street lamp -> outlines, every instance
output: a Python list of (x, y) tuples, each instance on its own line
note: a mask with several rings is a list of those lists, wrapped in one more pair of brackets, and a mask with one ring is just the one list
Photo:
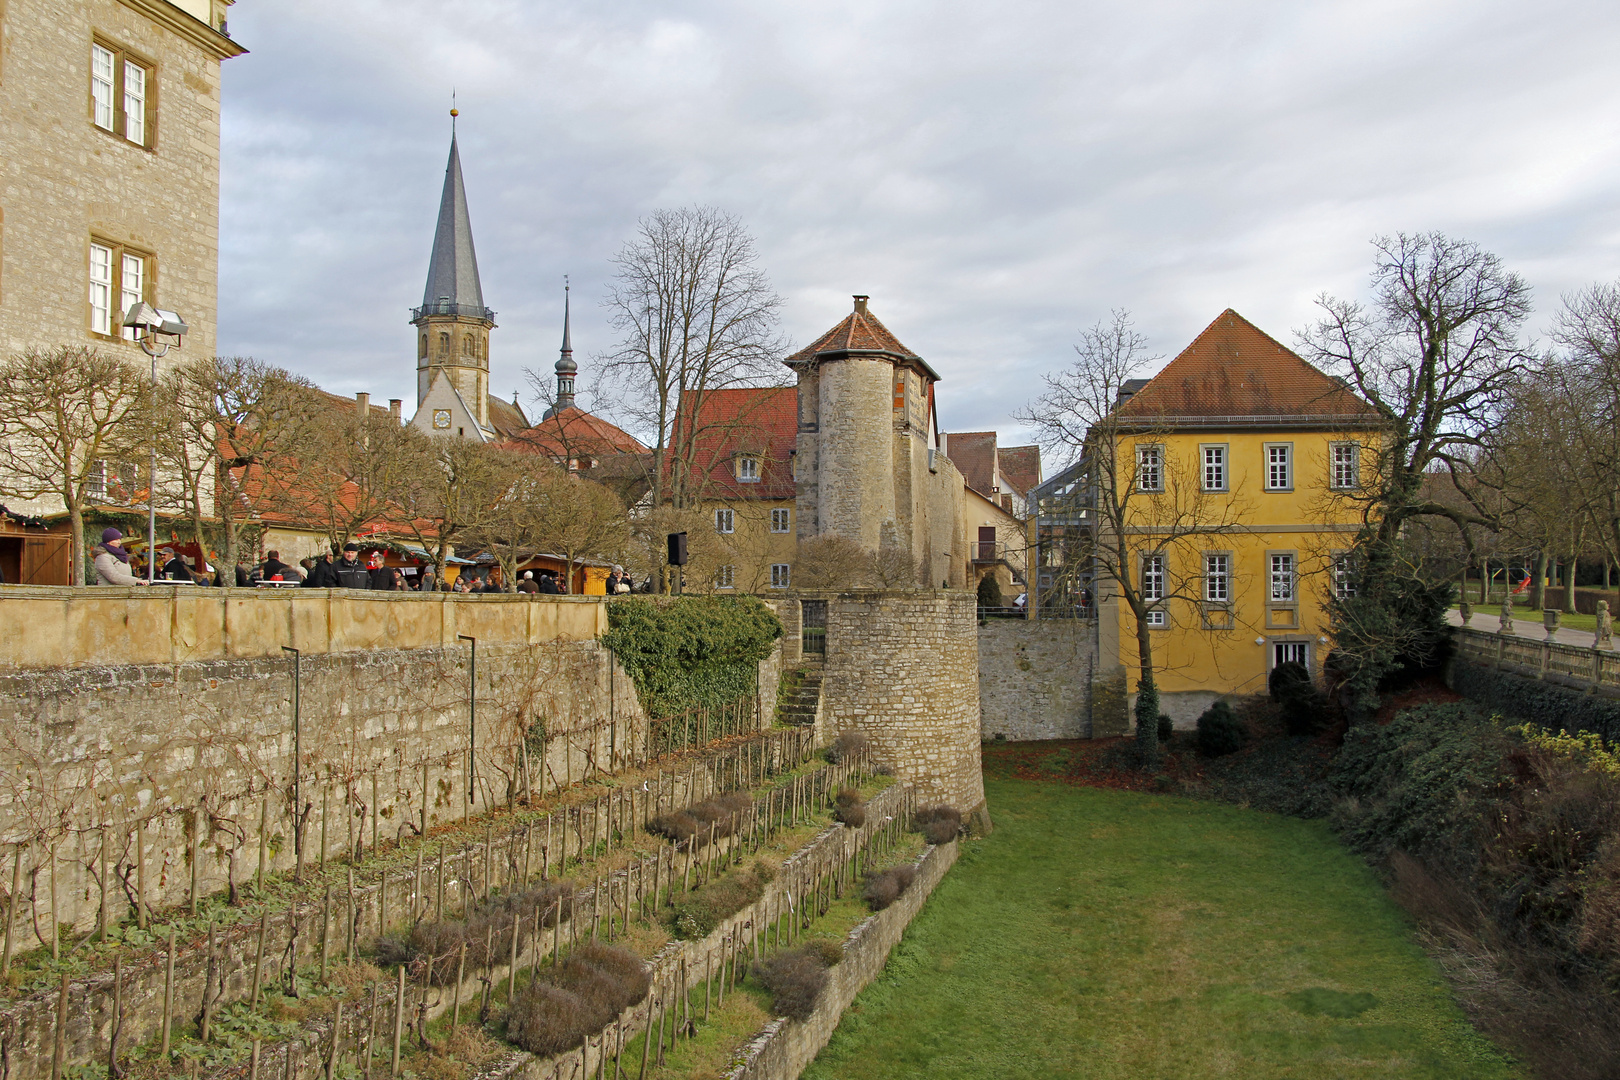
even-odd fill
[(151, 441), (148, 486), (149, 515), (147, 556), (149, 584), (155, 580), (155, 567), (157, 555), (155, 544), (155, 481), (157, 449), (156, 411), (157, 389), (156, 360), (165, 355), (171, 347), (179, 349), (189, 328), (176, 312), (156, 309), (143, 301), (130, 306), (122, 324), (151, 360)]

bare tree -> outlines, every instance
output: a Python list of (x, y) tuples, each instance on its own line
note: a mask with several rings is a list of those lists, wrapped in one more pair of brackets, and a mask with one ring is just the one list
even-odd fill
[(638, 235), (615, 256), (616, 275), (606, 302), (613, 326), (622, 336), (609, 357), (605, 374), (623, 388), (624, 409), (653, 439), (651, 502), (683, 509), (691, 505), (703, 483), (704, 470), (695, 463), (708, 434), (701, 423), (678, 423), (678, 411), (692, 417), (702, 416), (704, 398), (718, 390), (761, 383), (776, 373), (775, 362), (786, 349), (777, 329), (781, 300), (757, 262), (754, 240), (738, 220), (712, 207), (659, 210), (641, 220)]
[(399, 507), (397, 530), (413, 539), (434, 560), (436, 580), (444, 582), (446, 563), (460, 539), (488, 528), (497, 518), (497, 508), (510, 489), (536, 463), (533, 458), (471, 440), (407, 435), (400, 447), (411, 459), (406, 468), (393, 470), (394, 489), (389, 500)]
[[(1529, 358), (1518, 337), (1531, 308), (1529, 287), (1494, 255), (1472, 243), (1429, 233), (1376, 238), (1371, 300), (1367, 303), (1321, 296), (1322, 319), (1297, 337), (1305, 359), (1346, 380), (1376, 411), (1382, 422), (1373, 472), (1347, 497), (1360, 503), (1364, 525), (1357, 539), (1354, 595), (1330, 601), (1338, 656), (1356, 710), (1374, 707), (1378, 681), (1404, 663), (1427, 663), (1444, 634), (1443, 614), (1451, 584), (1412, 577), (1399, 553), (1401, 535), (1409, 522), (1427, 517), (1449, 519), (1468, 544), (1470, 525), (1497, 528), (1501, 517), (1485, 495), (1491, 442), (1487, 436)], [(1457, 499), (1434, 498), (1432, 478), (1444, 473)]]
[(293, 458), (307, 443), (318, 412), (309, 406), (315, 389), (309, 380), (251, 358), (201, 358), (174, 369), (161, 381), (159, 457), (161, 479), (169, 489), (169, 498), (189, 519), (199, 551), (207, 552), (202, 522), (216, 514), (220, 525), (221, 583), (233, 584), (243, 526), (285, 500), (279, 484), (297, 473)]
[(1085, 476), (1075, 495), (1094, 523), (1085, 552), (1100, 600), (1103, 586), (1115, 593), (1134, 620), (1138, 665), (1137, 740), (1143, 762), (1151, 767), (1158, 761), (1156, 662), (1149, 618), (1172, 598), (1202, 600), (1195, 587), (1203, 572), (1199, 559), (1206, 538), (1236, 530), (1248, 512), (1248, 502), (1239, 495), (1210, 500), (1199, 488), (1197, 462), (1176, 460), (1166, 424), (1149, 413), (1122, 413), (1119, 406), (1126, 383), (1155, 360), (1124, 310), (1082, 332), (1071, 366), (1045, 378), (1046, 391), (1017, 417), (1035, 428), (1044, 448), (1082, 464)]
[(821, 534), (803, 541), (798, 546), (793, 565), (794, 588), (812, 590), (850, 590), (868, 587), (870, 581), (871, 561), (866, 551), (854, 539), (830, 534)]
[(533, 525), (536, 542), (549, 553), (562, 556), (567, 566), (567, 580), (572, 586), (574, 565), (586, 558), (622, 559), (629, 539), (629, 526), (625, 508), (613, 492), (597, 483), (553, 466), (547, 466), (541, 476), (546, 499), (537, 507), (539, 518)]
[(394, 499), (412, 472), (423, 468), (422, 435), (381, 410), (369, 409), (364, 416), (347, 406), (317, 405), (318, 414), (288, 466), (296, 471), (280, 485), (280, 503), (290, 515), (324, 529), (334, 552), (369, 527), (386, 522), (396, 523), (402, 511)]
[(98, 463), (133, 452), (132, 443), (148, 439), (149, 376), (123, 360), (87, 347), (65, 346), (46, 351), (31, 350), (0, 366), (0, 491), (26, 500), (49, 495), (60, 500), (68, 515), (71, 529), (71, 580), (74, 585), (85, 585), (85, 545), (82, 518)]

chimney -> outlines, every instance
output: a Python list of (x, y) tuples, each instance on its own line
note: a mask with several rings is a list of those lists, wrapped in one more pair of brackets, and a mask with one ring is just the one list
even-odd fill
[(389, 408), (391, 416), (396, 423), (402, 423), (402, 399), (390, 399), (389, 404)]
[(361, 392), (356, 394), (357, 414), (360, 418), (365, 419), (369, 414), (370, 403), (369, 398), (369, 394)]
[(853, 296), (854, 302), (854, 313), (862, 315), (867, 314), (867, 302), (869, 299), (869, 295), (856, 294)]

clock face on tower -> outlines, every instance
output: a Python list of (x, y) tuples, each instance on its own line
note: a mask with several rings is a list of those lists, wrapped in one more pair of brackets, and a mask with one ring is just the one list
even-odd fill
[(448, 430), (451, 425), (451, 412), (447, 409), (437, 409), (433, 411), (432, 423), (433, 429), (444, 430)]

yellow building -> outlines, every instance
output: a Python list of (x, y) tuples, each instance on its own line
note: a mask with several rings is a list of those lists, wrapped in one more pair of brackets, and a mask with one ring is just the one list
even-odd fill
[[(1300, 661), (1318, 676), (1331, 639), (1323, 605), (1335, 589), (1350, 588), (1343, 561), (1360, 523), (1360, 504), (1351, 497), (1374, 462), (1368, 449), (1380, 423), (1372, 406), (1228, 309), (1153, 379), (1126, 384), (1115, 412), (1115, 483), (1131, 488), (1123, 525), (1128, 535), (1139, 536), (1128, 571), (1150, 607), (1146, 617), (1162, 711), (1186, 727), (1217, 697), (1264, 693), (1270, 669), (1285, 661)], [(1127, 721), (1139, 678), (1136, 615), (1101, 574), (1097, 577), (1099, 674), (1120, 692), (1098, 696), (1115, 716), (1097, 715), (1099, 731)]]

